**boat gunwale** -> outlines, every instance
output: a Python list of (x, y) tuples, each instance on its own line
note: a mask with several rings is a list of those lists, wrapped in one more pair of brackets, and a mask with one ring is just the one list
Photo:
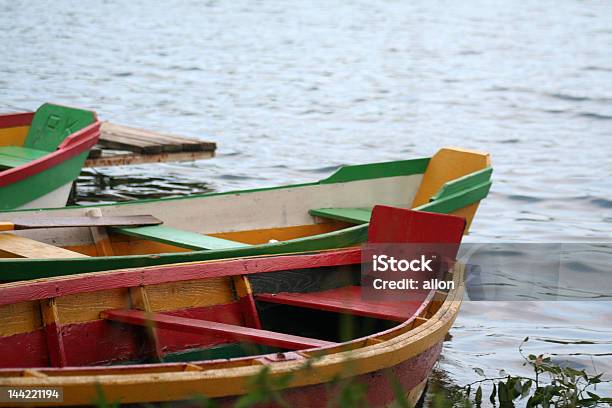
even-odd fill
[[(417, 355), (434, 346), (442, 340), (456, 318), (464, 291), (463, 274), (463, 265), (457, 263), (454, 268), (453, 280), (456, 284), (455, 288), (446, 293), (445, 299), (433, 315), (417, 327), (409, 328), (414, 319), (409, 319), (395, 327), (372, 335), (331, 346), (327, 348), (331, 353), (313, 357), (311, 367), (317, 370), (318, 376), (306, 375), (300, 376), (287, 387), (291, 388), (327, 382), (332, 376), (348, 377), (388, 368)], [(0, 377), (0, 383), (15, 386), (55, 385), (62, 386), (72, 386), (99, 384), (103, 386), (129, 387), (134, 385), (183, 383), (190, 381), (199, 381), (200, 390), (203, 384), (202, 380), (231, 381), (233, 385), (239, 380), (244, 382), (258, 373), (262, 366), (259, 359), (267, 355), (260, 355), (231, 359), (206, 360), (203, 365), (244, 362), (251, 364), (234, 367), (219, 367), (194, 371), (182, 371), (104, 374), (104, 370), (112, 370), (118, 367), (76, 367), (31, 369), (43, 374), (47, 372), (58, 375), (39, 377)], [(306, 358), (298, 360), (266, 363), (270, 368), (270, 375), (277, 376), (303, 370)], [(207, 397), (219, 397), (242, 394), (245, 390), (236, 385), (238, 389), (225, 386), (220, 388), (213, 384), (207, 387)], [(188, 363), (163, 363), (152, 365), (125, 365), (120, 370), (141, 369), (145, 370), (160, 367), (175, 368), (184, 367), (188, 364), (195, 365), (199, 362)], [(397, 332), (395, 337), (368, 345), (366, 340), (375, 338)], [(365, 346), (334, 352), (330, 350), (365, 342)], [(164, 394), (167, 401), (186, 396), (169, 393)], [(77, 375), (79, 370), (97, 372), (98, 374)], [(4, 372), (19, 372), (24, 370), (14, 369), (0, 369), (0, 375)], [(308, 351), (321, 350), (317, 349), (299, 350), (304, 356), (308, 356)], [(350, 374), (342, 368), (347, 364), (351, 364)], [(122, 402), (138, 402), (139, 398)]]
[[(402, 177), (414, 175), (424, 174), (431, 157), (419, 157), (419, 158), (381, 162), (349, 165), (341, 165), (336, 171), (326, 178), (311, 182), (265, 187), (250, 189), (203, 193), (176, 197), (167, 197), (151, 199), (143, 199), (111, 203), (99, 203), (82, 206), (74, 205), (63, 207), (33, 209), (13, 210), (0, 210), (0, 213), (21, 212), (31, 212), (69, 210), (73, 210), (114, 206), (124, 206), (192, 199), (204, 198), (227, 195), (235, 195), (246, 194), (284, 189), (298, 188), (303, 187), (321, 185), (343, 183), (366, 180), (372, 180), (380, 178), (385, 178)], [(381, 172), (378, 174), (365, 176), (361, 176), (352, 172), (357, 168), (372, 172)], [(389, 175), (381, 171), (386, 167), (399, 166), (401, 171), (396, 170), (393, 174)]]
[[(79, 130), (71, 133), (63, 140), (56, 150), (49, 153), (39, 158), (6, 170), (0, 171), (0, 187), (4, 187), (16, 183), (34, 175), (41, 173), (66, 161), (88, 150), (96, 144), (100, 135), (100, 130), (101, 122), (94, 111), (90, 111), (93, 115), (93, 122)], [(40, 211), (40, 209), (8, 209), (0, 212), (30, 211)], [(30, 112), (22, 113), (24, 116)], [(8, 114), (11, 116), (20, 114)], [(33, 114), (30, 123), (34, 116)]]

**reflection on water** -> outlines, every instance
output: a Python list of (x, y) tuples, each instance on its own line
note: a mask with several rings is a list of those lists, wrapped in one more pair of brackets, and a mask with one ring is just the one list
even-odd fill
[[(100, 117), (120, 123), (216, 140), (219, 145), (218, 158), (194, 163), (149, 165), (86, 171), (79, 181), (81, 203), (217, 191), (300, 182), (322, 178), (341, 164), (402, 159), (432, 154), (442, 145), (459, 145), (491, 152), (495, 169), (493, 190), (479, 212), (468, 240), (472, 242), (585, 242), (610, 241), (612, 220), (610, 138), (612, 131), (612, 4), (604, 2), (507, 1), (503, 2), (393, 2), (215, 2), (177, 1), (157, 7), (149, 2), (86, 1), (78, 14), (67, 1), (57, 0), (51, 13), (46, 2), (33, 2), (24, 7), (14, 2), (0, 3), (0, 18), (5, 46), (0, 67), (3, 110), (37, 107), (41, 102), (52, 101), (97, 109)], [(610, 303), (581, 301), (567, 303), (467, 302), (452, 331), (452, 340), (446, 342), (440, 367), (449, 383), (461, 384), (474, 379), (473, 366), (521, 372), (516, 346), (529, 334), (531, 351), (550, 352), (575, 364), (612, 372), (610, 352)]]

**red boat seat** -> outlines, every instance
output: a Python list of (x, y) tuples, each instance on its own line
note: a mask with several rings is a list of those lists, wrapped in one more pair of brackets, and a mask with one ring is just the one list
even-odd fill
[(295, 293), (261, 294), (255, 296), (256, 300), (266, 302), (328, 311), (395, 321), (403, 322), (411, 318), (417, 311), (422, 303), (419, 301), (398, 301), (390, 302), (368, 301), (363, 300), (361, 296), (361, 287), (357, 286), (348, 286), (319, 292), (303, 293)]
[(166, 315), (159, 313), (149, 313), (137, 310), (109, 310), (101, 313), (101, 318), (123, 323), (148, 327), (152, 326), (159, 329), (164, 329), (182, 331), (198, 334), (218, 334), (236, 341), (242, 341), (286, 349), (295, 349), (314, 348), (334, 345), (336, 343), (287, 334), (210, 321)]

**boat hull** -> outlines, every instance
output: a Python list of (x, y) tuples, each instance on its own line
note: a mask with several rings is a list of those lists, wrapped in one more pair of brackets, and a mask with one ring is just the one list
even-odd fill
[[(127, 232), (112, 230), (108, 233), (110, 254), (95, 241), (89, 228), (60, 228), (45, 230), (24, 230), (15, 233), (24, 237), (62, 247), (75, 253), (75, 258), (0, 258), (0, 268), (11, 272), (0, 275), (0, 280), (13, 281), (100, 271), (251, 256), (269, 255), (350, 247), (363, 243), (367, 238), (369, 218), (361, 218), (351, 223), (343, 219), (323, 218), (317, 210), (331, 208), (337, 210), (358, 210), (369, 209), (378, 204), (417, 209), (422, 211), (458, 215), (466, 219), (469, 225), (479, 203), (488, 193), (491, 184), (490, 177), (492, 171), (488, 154), (449, 149), (442, 149), (435, 157), (344, 167), (329, 177), (318, 182), (299, 185), (159, 200), (147, 200), (92, 207), (75, 207), (37, 211), (0, 212), (0, 220), (10, 222), (21, 217), (51, 217), (87, 216), (89, 211), (98, 211), (103, 216), (150, 214), (164, 221), (163, 225), (174, 229), (233, 241), (239, 245), (229, 248), (200, 250), (171, 244), (172, 239), (153, 241), (132, 236)], [(440, 175), (435, 165), (437, 156), (448, 151), (454, 153), (458, 168)], [(431, 183), (437, 187), (436, 199), (423, 203), (416, 200), (427, 179), (431, 179), (430, 172), (439, 178)], [(448, 158), (444, 158), (441, 164), (447, 164)]]
[[(0, 210), (7, 210), (52, 207), (63, 207), (67, 202), (72, 182), (77, 179), (85, 162), (90, 148), (96, 144), (100, 134), (100, 123), (92, 112), (93, 123), (65, 137), (57, 149), (43, 156), (14, 167), (0, 171)], [(0, 115), (0, 147), (21, 146), (26, 139), (31, 122), (35, 116), (33, 112), (13, 114)]]

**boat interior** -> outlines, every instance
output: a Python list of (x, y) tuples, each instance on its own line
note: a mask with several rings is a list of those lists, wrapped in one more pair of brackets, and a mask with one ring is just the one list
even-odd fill
[[(75, 375), (97, 369), (121, 371), (137, 365), (144, 370), (199, 370), (208, 365), (236, 366), (288, 359), (302, 359), (330, 352), (372, 345), (419, 326), (435, 313), (450, 292), (432, 289), (414, 292), (409, 300), (395, 301), (363, 300), (361, 284), (361, 249), (353, 248), (313, 253), (161, 266), (141, 269), (87, 274), (30, 282), (27, 291), (24, 283), (5, 284), (0, 305), (0, 376), (22, 375), (27, 368), (32, 375)], [(456, 254), (465, 226), (464, 220), (455, 217), (377, 206), (374, 211), (369, 238), (369, 242), (444, 242), (453, 244)], [(397, 224), (395, 228), (385, 228), (391, 220)], [(172, 367), (155, 363), (178, 363)], [(403, 212), (401, 220), (397, 218), (398, 211)]]
[(41, 158), (60, 148), (67, 137), (91, 124), (95, 121), (95, 114), (90, 111), (47, 103), (40, 106), (35, 113), (29, 113), (9, 115), (4, 123), (0, 119), (0, 171), (20, 166)]
[[(275, 189), (245, 194), (239, 193), (179, 200), (159, 200), (144, 204), (61, 210), (50, 212), (47, 217), (52, 220), (54, 214), (106, 215), (150, 214), (159, 218), (164, 224), (144, 226), (95, 226), (79, 228), (49, 228), (0, 233), (0, 258), (71, 258), (140, 255), (226, 249), (286, 241), (335, 232), (369, 222), (374, 203), (429, 211), (428, 206), (442, 205), (438, 208), (431, 208), (431, 212), (445, 212), (464, 217), (468, 222), (466, 232), (480, 200), (488, 191), (490, 184), (490, 171), (488, 155), (452, 149), (443, 149), (431, 158), (424, 174), (363, 180), (353, 183), (341, 183), (342, 187), (326, 184), (309, 185), (298, 188)], [(224, 208), (234, 208), (231, 216), (239, 225), (230, 231), (223, 231), (225, 217), (229, 215)], [(333, 194), (334, 189), (343, 188), (346, 194)], [(33, 213), (21, 212), (22, 217), (36, 217)], [(447, 206), (449, 200), (458, 202), (454, 207)], [(329, 205), (330, 201), (334, 205), (320, 208), (316, 204)]]

